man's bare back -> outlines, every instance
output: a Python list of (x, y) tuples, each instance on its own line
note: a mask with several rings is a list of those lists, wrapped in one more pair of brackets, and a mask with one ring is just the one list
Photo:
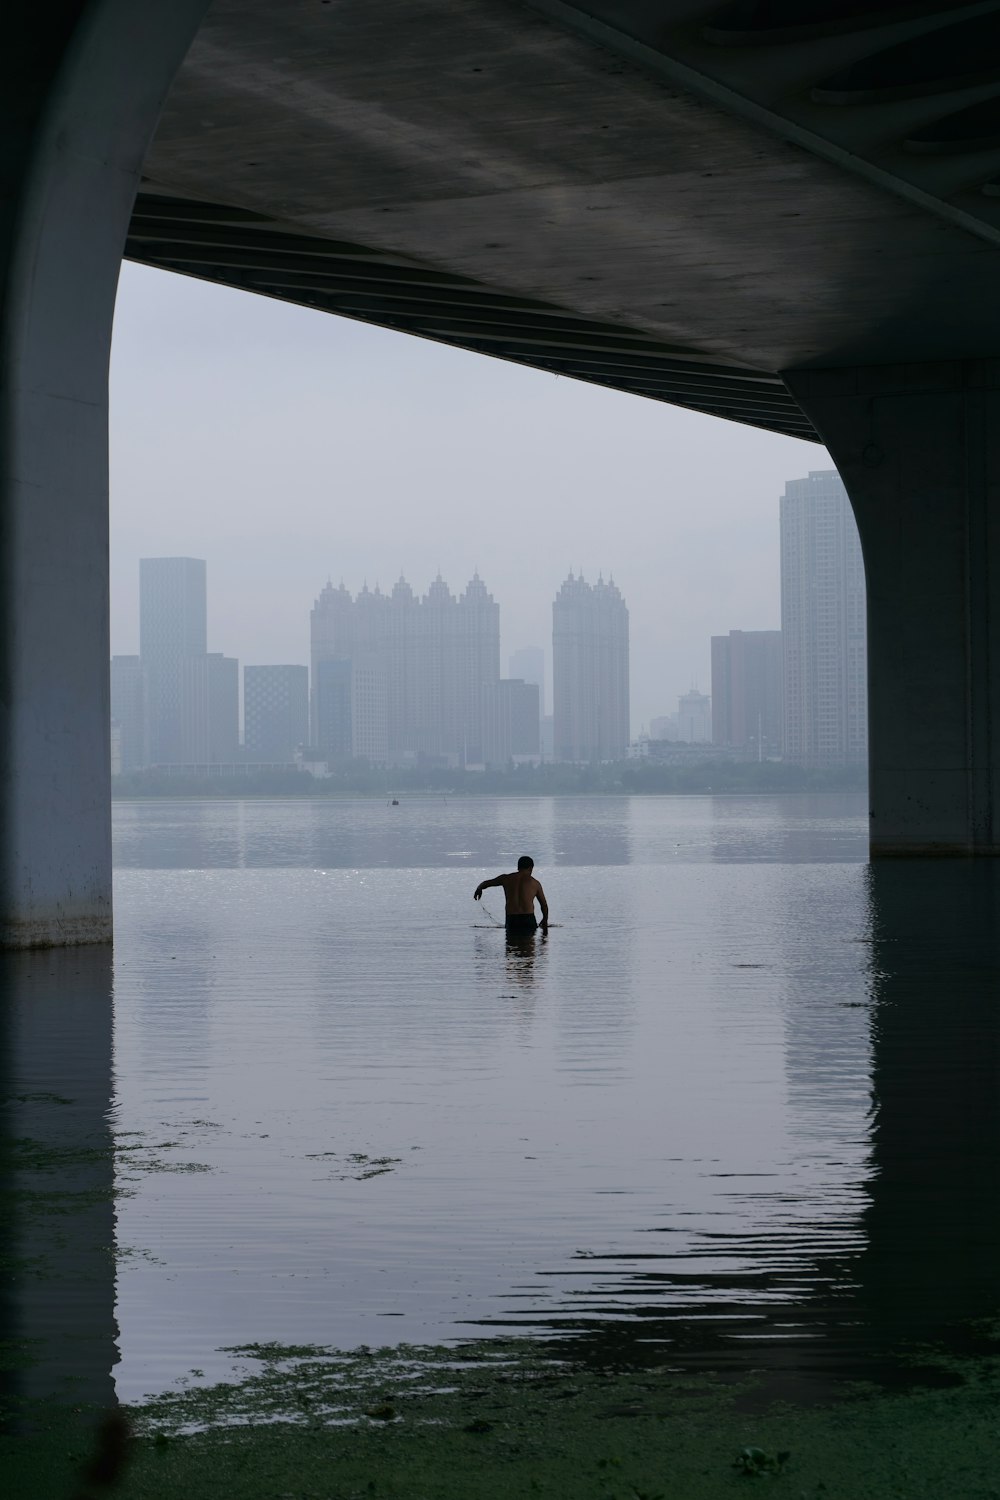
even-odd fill
[(547, 932), (549, 915), (547, 901), (541, 883), (532, 875), (533, 863), (529, 857), (523, 856), (519, 859), (517, 870), (481, 882), (474, 892), (474, 900), (480, 900), (484, 890), (493, 887), (503, 887), (505, 898), (507, 925), (509, 930), (523, 931), (535, 928), (534, 904), (537, 899), (541, 912), (541, 928)]

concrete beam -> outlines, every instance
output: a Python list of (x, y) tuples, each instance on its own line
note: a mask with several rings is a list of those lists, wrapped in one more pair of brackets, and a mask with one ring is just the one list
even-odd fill
[(1000, 854), (1000, 360), (893, 366), (787, 372), (784, 378), (831, 452), (854, 505), (865, 561), (867, 584), (871, 856)]
[(0, 947), (24, 947), (104, 941), (111, 937), (111, 907), (108, 662), (107, 371), (119, 264), (145, 152), (169, 86), (207, 6), (206, 0), (173, 0), (166, 6), (136, 6), (132, 0), (74, 0), (52, 7), (16, 0), (0, 75), (0, 431), (3, 439), (0, 457)]

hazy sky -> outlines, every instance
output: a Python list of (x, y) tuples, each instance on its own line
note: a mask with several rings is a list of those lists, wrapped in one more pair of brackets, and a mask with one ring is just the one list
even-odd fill
[(729, 630), (779, 627), (778, 501), (785, 479), (832, 466), (820, 447), (243, 293), (125, 263), (117, 305), (111, 391), (111, 620), (113, 653), (138, 650), (138, 558), (186, 554), (208, 559), (209, 647), (251, 663), (309, 662), (309, 609), (328, 576), (355, 591), (366, 581), (389, 589), (402, 570), (421, 594), (439, 569), (455, 593), (478, 568), (501, 608), (501, 671), (511, 649), (542, 644), (551, 671), (551, 599), (570, 569), (614, 574), (631, 612), (632, 729), (676, 708), (676, 698), (693, 683), (710, 692), (709, 637)]

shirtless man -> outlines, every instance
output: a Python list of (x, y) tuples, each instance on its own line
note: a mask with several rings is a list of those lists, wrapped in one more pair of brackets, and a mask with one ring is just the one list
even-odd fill
[(480, 900), (484, 891), (491, 887), (502, 887), (505, 895), (506, 909), (506, 931), (509, 936), (526, 936), (534, 933), (538, 926), (534, 913), (534, 903), (537, 898), (541, 912), (541, 930), (547, 933), (549, 916), (547, 902), (541, 883), (532, 876), (533, 860), (527, 856), (520, 856), (516, 870), (481, 882), (474, 892), (474, 900)]

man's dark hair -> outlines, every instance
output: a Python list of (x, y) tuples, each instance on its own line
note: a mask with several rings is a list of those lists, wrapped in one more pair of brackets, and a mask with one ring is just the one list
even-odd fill
[(534, 862), (531, 857), (524, 855), (518, 858), (517, 868), (519, 871), (532, 869)]

